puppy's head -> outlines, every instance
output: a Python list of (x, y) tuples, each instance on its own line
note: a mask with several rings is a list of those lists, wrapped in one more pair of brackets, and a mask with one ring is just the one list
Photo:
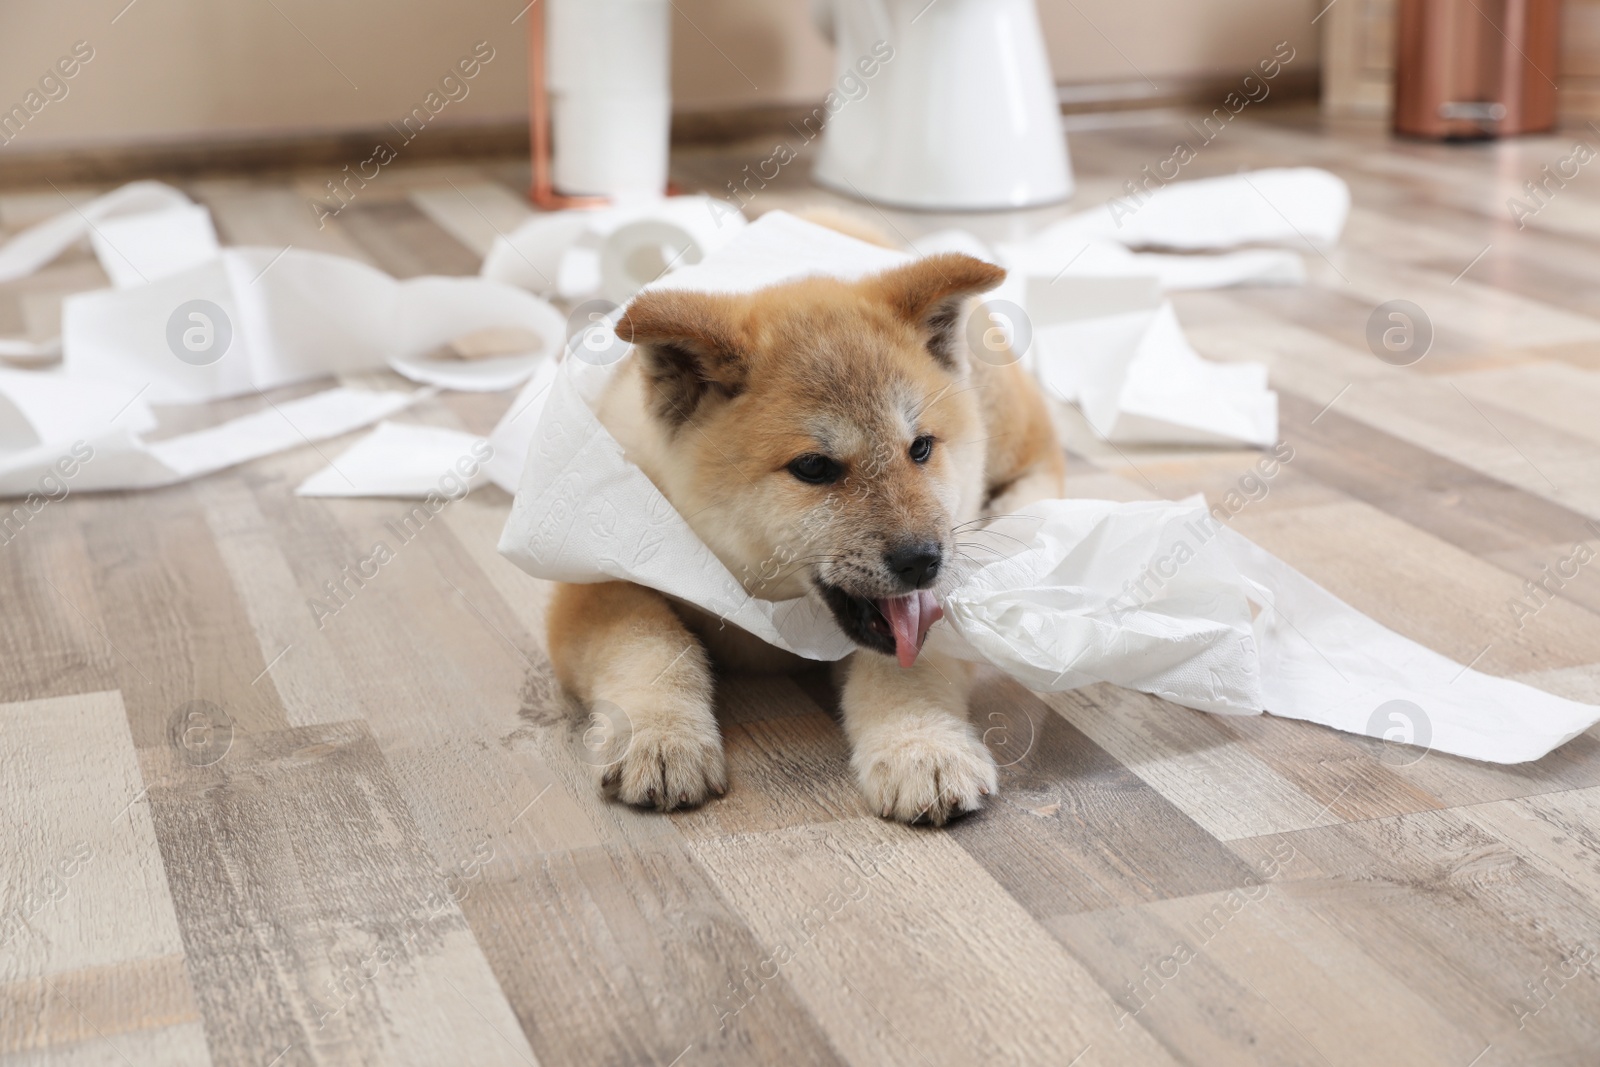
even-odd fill
[(664, 490), (720, 559), (763, 599), (818, 595), (856, 643), (911, 664), (939, 610), (932, 589), (951, 563), (957, 524), (975, 516), (982, 495), (985, 446), (978, 398), (969, 379), (962, 315), (965, 300), (1000, 283), (1003, 270), (971, 257), (946, 253), (855, 282), (814, 278), (742, 295), (663, 291), (641, 294), (617, 326), (618, 335), (635, 343), (650, 414), (661, 430)]

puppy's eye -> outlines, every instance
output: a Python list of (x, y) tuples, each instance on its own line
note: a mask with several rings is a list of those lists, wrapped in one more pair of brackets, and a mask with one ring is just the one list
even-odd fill
[(840, 465), (833, 460), (820, 454), (809, 453), (799, 456), (790, 462), (787, 469), (797, 479), (812, 484), (827, 484), (836, 481), (842, 472)]
[(921, 464), (926, 462), (932, 454), (935, 439), (927, 434), (916, 438), (912, 443), (909, 450), (909, 456), (916, 463)]

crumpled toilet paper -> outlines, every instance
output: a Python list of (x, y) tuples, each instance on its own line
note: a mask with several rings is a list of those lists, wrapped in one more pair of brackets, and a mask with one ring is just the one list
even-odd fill
[[(61, 368), (0, 371), (0, 495), (27, 494), (61, 454), (82, 443), (95, 454), (71, 483), (78, 490), (148, 488), (198, 476), (232, 464), (359, 428), (402, 410), (422, 394), (333, 389), (199, 432), (155, 442), (143, 440), (156, 426), (150, 404), (199, 402), (241, 395), (317, 378), (389, 367), (414, 381), (460, 390), (501, 390), (517, 386), (554, 358), (565, 342), (566, 319), (550, 305), (520, 288), (480, 278), (423, 277), (403, 282), (354, 260), (299, 249), (219, 248), (209, 213), (173, 187), (138, 181), (24, 230), (0, 247), (0, 281), (23, 277), (87, 237), (114, 286), (66, 298), (60, 343), (0, 342), (0, 356), (38, 360), (60, 349)], [(442, 347), (465, 337), (517, 338), (527, 351), (505, 350), (483, 359), (444, 358)]]
[[(1536, 759), (1600, 720), (1600, 710), (1460, 666), (1371, 620), (1191, 503), (1060, 500), (1042, 502), (996, 527), (996, 543), (1011, 546), (940, 584), (945, 618), (931, 630), (928, 647), (991, 665), (1037, 691), (1065, 690), (1106, 680), (1200, 710), (1237, 715), (1269, 712), (1380, 738), (1390, 722), (1375, 714), (1396, 700), (1412, 703), (1428, 718), (1433, 749), (1509, 764)], [(622, 361), (602, 365), (568, 357), (555, 371), (548, 387), (525, 398), (525, 416), (534, 419), (529, 450), (499, 550), (536, 578), (573, 582), (627, 579), (695, 605), (777, 646), (813, 659), (839, 659), (855, 648), (814, 600), (765, 601), (752, 596), (715, 556), (596, 418), (593, 405)], [(855, 278), (906, 258), (772, 212), (702, 264), (656, 282), (657, 287), (748, 291), (818, 270)]]
[[(65, 456), (81, 461), (68, 485), (73, 492), (154, 488), (178, 483), (304, 444), (342, 435), (398, 412), (426, 395), (426, 389), (411, 393), (335, 388), (293, 401), (270, 405), (262, 410), (207, 429), (147, 443), (133, 427), (107, 422), (97, 431), (78, 429), (78, 436), (64, 436), (0, 453), (0, 498), (25, 496), (37, 492), (42, 480), (51, 476)], [(27, 415), (30, 425), (46, 421), (36, 409)]]
[(436, 492), (454, 496), (486, 484), (490, 480), (483, 463), (492, 455), (492, 446), (486, 438), (441, 427), (384, 421), (332, 461), (330, 465), (307, 478), (295, 491), (299, 496), (318, 496), (423, 498)]
[[(31, 275), (85, 237), (91, 237), (97, 255), (115, 285), (139, 284), (199, 263), (214, 256), (219, 246), (208, 213), (195, 205), (180, 190), (156, 181), (136, 181), (29, 227), (0, 247), (0, 283)], [(163, 222), (154, 228), (137, 222), (142, 217), (159, 217)], [(181, 228), (175, 241), (167, 237)]]
[[(63, 362), (68, 374), (149, 386), (153, 403), (195, 403), (269, 389), (329, 375), (390, 367), (412, 380), (459, 389), (504, 389), (521, 383), (565, 342), (565, 318), (547, 303), (518, 288), (475, 278), (422, 277), (401, 282), (376, 269), (347, 258), (303, 249), (229, 248), (200, 265), (139, 287), (98, 290), (69, 297), (63, 307)], [(537, 348), (508, 368), (498, 359), (489, 376), (461, 361), (428, 358), (429, 354), (461, 334), (496, 327), (523, 330), (540, 339)], [(198, 309), (213, 332), (192, 362), (178, 356), (171, 332), (174, 314), (202, 299), (213, 307)]]
[(1039, 233), (1036, 239), (1050, 244), (1104, 239), (1133, 248), (1189, 250), (1223, 249), (1242, 245), (1308, 241), (1314, 246), (1335, 244), (1348, 216), (1351, 201), (1348, 186), (1337, 176), (1318, 167), (1268, 168), (1212, 178), (1168, 183), (1152, 191), (1143, 189), (1113, 198), (1101, 206), (1069, 217)]
[[(390, 367), (414, 381), (455, 389), (497, 391), (518, 385), (565, 343), (565, 318), (549, 304), (514, 286), (478, 278), (423, 277), (403, 282), (352, 259), (293, 248), (219, 248), (209, 212), (178, 190), (157, 182), (135, 182), (31, 227), (0, 246), (0, 282), (30, 274), (87, 236), (114, 288), (78, 294), (65, 300), (60, 348), (65, 368), (72, 375), (149, 387), (151, 403), (190, 403), (227, 397), (333, 374)], [(492, 328), (520, 331), (536, 339), (530, 351), (475, 363), (430, 358), (439, 347), (463, 334)], [(198, 308), (214, 349), (180, 358), (173, 339), (188, 327), (179, 310), (199, 300), (221, 309)], [(0, 354), (27, 357), (48, 354), (55, 345), (11, 340)]]
[[(1076, 401), (1094, 432), (1113, 444), (1190, 445), (1225, 445), (1240, 443), (1267, 448), (1278, 440), (1277, 394), (1268, 387), (1267, 367), (1259, 363), (1216, 363), (1205, 360), (1187, 343), (1170, 300), (1157, 300), (1141, 304), (1137, 293), (1109, 294), (1104, 287), (1091, 287), (1091, 294), (1100, 299), (1099, 314), (1082, 318), (1062, 317), (1041, 327), (1035, 319), (1033, 369), (1047, 391), (1063, 401)], [(1029, 302), (1036, 307), (1046, 305), (1043, 296)], [(1120, 311), (1115, 295), (1127, 297)]]
[(1192, 250), (1223, 249), (1250, 243), (1335, 243), (1349, 211), (1349, 189), (1339, 177), (1318, 168), (1280, 168), (1169, 184), (1157, 190), (1117, 198), (1104, 206), (1066, 218), (1023, 241), (1003, 242), (990, 251), (974, 236), (958, 230), (942, 231), (917, 241), (919, 252), (964, 251), (1001, 264), (1009, 271), (1007, 281), (988, 298), (992, 307), (1012, 303), (1025, 308), (1031, 340), (1023, 360), (1057, 398), (1079, 404), (1094, 431), (1116, 445), (1270, 445), (1277, 440), (1277, 396), (1268, 386), (1264, 364), (1217, 364), (1201, 358), (1186, 341), (1171, 304), (1161, 300), (1161, 292), (1245, 285), (1300, 285), (1307, 276), (1302, 256), (1284, 248), (1251, 249), (1214, 255), (1133, 252), (1134, 247)]
[(726, 244), (748, 223), (738, 210), (708, 196), (683, 196), (621, 204), (604, 209), (564, 211), (534, 216), (510, 234), (497, 237), (482, 265), (481, 276), (576, 302), (598, 296), (619, 304), (670, 269), (698, 263), (706, 254)]

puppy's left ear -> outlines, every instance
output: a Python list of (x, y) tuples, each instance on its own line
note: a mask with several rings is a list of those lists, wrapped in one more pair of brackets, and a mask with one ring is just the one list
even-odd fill
[(963, 364), (959, 357), (962, 305), (966, 299), (994, 288), (1004, 280), (1006, 272), (998, 266), (961, 253), (943, 253), (920, 259), (876, 276), (865, 283), (873, 293), (890, 305), (898, 316), (924, 333), (928, 350), (948, 370), (957, 370)]
[(728, 295), (682, 291), (646, 291), (635, 298), (615, 327), (618, 337), (635, 345), (643, 366), (653, 414), (675, 430), (717, 402), (736, 398), (744, 391), (749, 362), (738, 324), (742, 305)]

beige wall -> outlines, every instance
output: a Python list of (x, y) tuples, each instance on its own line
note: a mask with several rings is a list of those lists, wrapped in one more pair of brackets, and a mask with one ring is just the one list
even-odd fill
[(1149, 79), (1165, 90), (1164, 79), (1183, 79), (1247, 73), (1260, 59), (1270, 56), (1276, 43), (1287, 40), (1297, 49), (1293, 66), (1317, 67), (1319, 29), (1311, 21), (1328, 0), (1037, 0), (1056, 80), (1065, 84)]
[[(495, 56), (469, 84), (467, 97), (441, 111), (439, 123), (498, 122), (525, 115), (525, 17), (512, 24), (524, 0), (136, 0), (124, 10), (124, 0), (0, 0), (0, 111), (19, 103), (78, 41), (87, 41), (95, 56), (66, 83), (66, 97), (48, 102), (0, 153), (86, 144), (370, 128), (401, 118), (482, 40)], [(1241, 71), (1286, 37), (1300, 50), (1296, 63), (1315, 66), (1315, 0), (1038, 0), (1058, 81), (1066, 83), (1176, 79)], [(807, 101), (820, 97), (831, 80), (830, 49), (810, 24), (807, 0), (675, 0), (674, 89), (677, 107), (697, 110)]]

